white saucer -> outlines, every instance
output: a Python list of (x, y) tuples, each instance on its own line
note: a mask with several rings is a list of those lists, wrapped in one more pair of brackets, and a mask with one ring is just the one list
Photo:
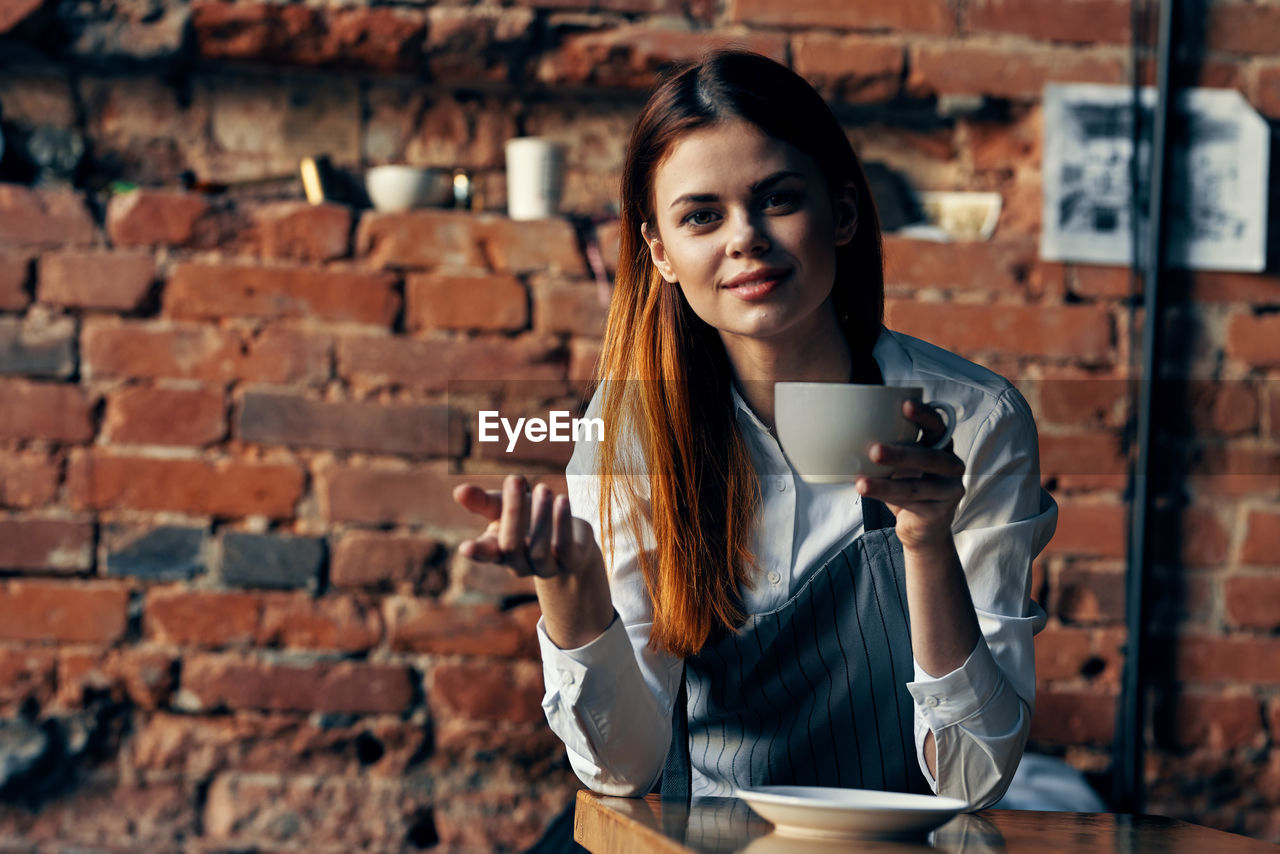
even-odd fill
[(736, 796), (747, 802), (753, 810), (775, 825), (777, 833), (798, 836), (833, 838), (922, 835), (969, 807), (964, 801), (943, 797), (868, 790), (796, 786), (764, 786), (737, 790)]

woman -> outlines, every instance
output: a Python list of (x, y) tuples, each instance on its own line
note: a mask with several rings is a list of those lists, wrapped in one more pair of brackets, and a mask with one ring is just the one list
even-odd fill
[[(1031, 561), (1052, 534), (1057, 510), (1039, 487), (1036, 433), (1028, 407), (1008, 381), (941, 349), (882, 327), (883, 279), (880, 229), (863, 171), (839, 124), (813, 88), (783, 66), (753, 54), (723, 50), (661, 83), (643, 110), (630, 138), (623, 178), (620, 261), (592, 413), (605, 419), (605, 441), (575, 448), (565, 497), (509, 477), (501, 494), (462, 485), (455, 500), (491, 521), (484, 535), (461, 546), (462, 554), (533, 574), (544, 617), (539, 627), (547, 689), (544, 708), (579, 777), (597, 792), (643, 795), (662, 773), (664, 790), (721, 796), (737, 786), (784, 783), (939, 792), (981, 807), (999, 799), (1016, 767), (1028, 734), (1034, 693), (1033, 637), (1044, 615), (1028, 597)], [(908, 402), (902, 414), (921, 428), (918, 445), (876, 445), (872, 458), (894, 468), (894, 476), (823, 486), (800, 481), (774, 439), (773, 384), (781, 380), (923, 385), (925, 399), (947, 400), (960, 412), (951, 445), (932, 450), (945, 425), (934, 409)]]

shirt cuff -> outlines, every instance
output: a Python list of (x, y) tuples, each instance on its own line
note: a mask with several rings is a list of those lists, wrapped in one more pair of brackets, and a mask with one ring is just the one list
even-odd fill
[(980, 636), (977, 644), (965, 662), (960, 667), (941, 677), (930, 676), (913, 657), (915, 679), (906, 686), (917, 705), (917, 712), (934, 732), (964, 720), (981, 711), (988, 703), (998, 687), (1001, 673), (984, 638)]
[(610, 690), (620, 670), (617, 663), (631, 657), (633, 652), (625, 627), (615, 611), (612, 621), (603, 633), (583, 646), (573, 649), (562, 649), (555, 645), (546, 631), (544, 618), (539, 618), (536, 629), (543, 664), (544, 684), (548, 695), (558, 694), (573, 705), (599, 698)]

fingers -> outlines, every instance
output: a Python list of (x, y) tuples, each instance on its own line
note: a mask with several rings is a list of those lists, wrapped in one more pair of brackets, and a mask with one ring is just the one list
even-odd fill
[(526, 480), (516, 474), (505, 479), (502, 492), (502, 511), (498, 522), (497, 539), (503, 562), (520, 575), (531, 575), (532, 569), (528, 556), (525, 535), (527, 530), (530, 511)]
[(899, 506), (922, 505), (932, 503), (943, 505), (956, 503), (964, 494), (964, 487), (957, 478), (860, 478), (856, 484), (856, 489), (861, 495)]
[(935, 449), (926, 446), (895, 443), (876, 443), (870, 450), (870, 459), (875, 463), (892, 467), (896, 470), (910, 470), (920, 474), (926, 474), (946, 478), (959, 478), (965, 473), (965, 465), (949, 448)]
[(490, 521), (495, 521), (501, 516), (502, 504), (501, 492), (495, 491), (487, 491), (475, 484), (462, 484), (454, 489), (452, 495), (454, 501), (466, 509), (483, 517)]
[(527, 541), (528, 555), (534, 574), (544, 577), (550, 577), (558, 574), (558, 568), (553, 557), (553, 504), (554, 494), (551, 489), (544, 484), (539, 484), (534, 488), (531, 498), (531, 522)]
[(947, 424), (937, 410), (920, 402), (912, 400), (908, 400), (903, 403), (903, 413), (906, 418), (921, 427), (922, 434), (918, 442), (922, 445), (928, 447), (936, 443), (946, 432)]
[(570, 556), (570, 551), (573, 545), (573, 518), (571, 514), (570, 502), (567, 496), (561, 495), (555, 498), (553, 509), (553, 519), (552, 552), (556, 560), (561, 563), (567, 562)]

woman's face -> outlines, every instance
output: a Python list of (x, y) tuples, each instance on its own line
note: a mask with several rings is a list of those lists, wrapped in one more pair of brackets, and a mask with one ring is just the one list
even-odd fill
[(831, 293), (836, 272), (836, 247), (852, 239), (857, 222), (851, 187), (834, 198), (822, 173), (811, 156), (741, 120), (732, 120), (693, 130), (678, 140), (657, 167), (654, 178), (654, 222), (644, 224), (644, 235), (657, 269), (668, 282), (678, 283), (695, 314), (719, 331), (728, 347), (736, 337), (770, 341), (779, 344), (832, 327)]

